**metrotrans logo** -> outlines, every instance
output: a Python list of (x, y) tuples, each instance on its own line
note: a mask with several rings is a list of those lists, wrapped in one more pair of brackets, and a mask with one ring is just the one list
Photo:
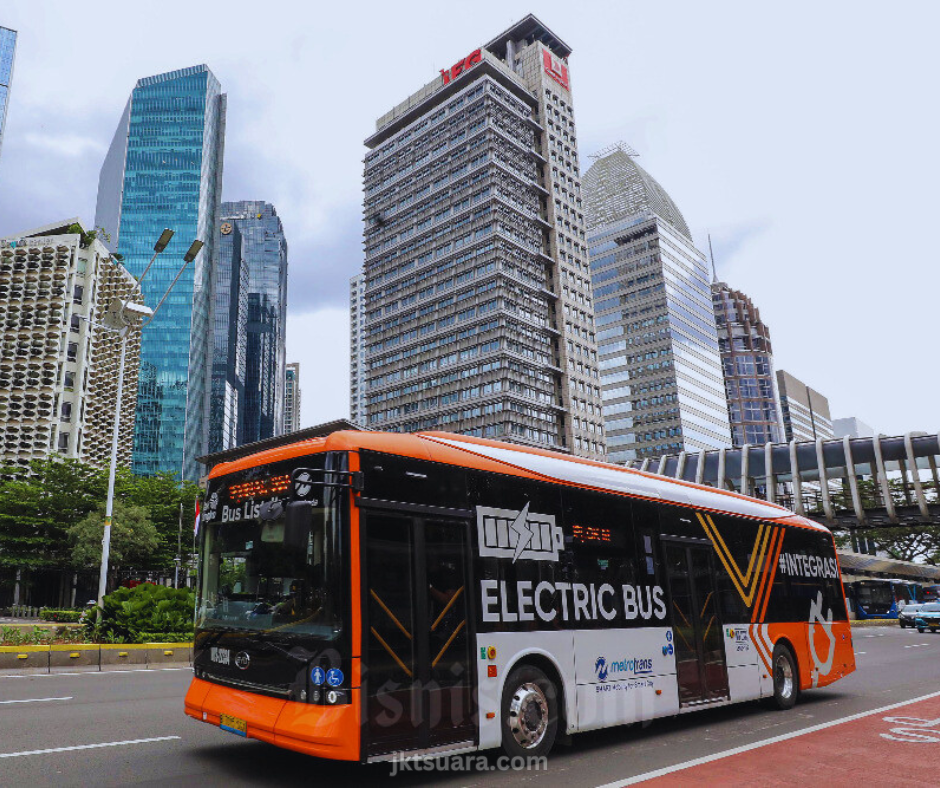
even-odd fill
[(617, 674), (628, 674), (632, 676), (642, 676), (651, 675), (653, 671), (653, 658), (626, 658), (619, 660), (610, 661), (604, 656), (599, 656), (595, 663), (595, 671), (598, 681), (603, 682)]
[(557, 561), (559, 552), (565, 548), (562, 528), (557, 524), (553, 515), (531, 513), (527, 502), (522, 511), (484, 507), (477, 507), (477, 519), (480, 557), (490, 557), (511, 558), (513, 563), (520, 559), (544, 561)]

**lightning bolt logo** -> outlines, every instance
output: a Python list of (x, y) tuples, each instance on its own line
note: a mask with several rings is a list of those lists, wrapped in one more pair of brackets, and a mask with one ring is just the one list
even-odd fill
[(518, 539), (512, 561), (514, 564), (519, 557), (532, 540), (533, 534), (527, 522), (530, 504), (528, 501), (510, 526), (509, 530), (517, 534)]

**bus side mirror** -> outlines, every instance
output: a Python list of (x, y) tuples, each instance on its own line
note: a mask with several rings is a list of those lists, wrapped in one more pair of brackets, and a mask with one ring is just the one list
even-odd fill
[(288, 504), (286, 510), (284, 544), (303, 548), (306, 544), (312, 519), (313, 503), (309, 501), (295, 501)]

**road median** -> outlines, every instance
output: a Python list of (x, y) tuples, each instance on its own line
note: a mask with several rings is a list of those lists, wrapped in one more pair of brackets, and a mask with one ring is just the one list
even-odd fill
[(142, 668), (192, 664), (192, 642), (178, 643), (108, 644), (94, 644), (84, 643), (28, 646), (0, 646), (0, 676), (5, 671), (26, 671), (40, 673), (50, 673), (75, 669), (88, 670), (119, 669), (124, 666)]

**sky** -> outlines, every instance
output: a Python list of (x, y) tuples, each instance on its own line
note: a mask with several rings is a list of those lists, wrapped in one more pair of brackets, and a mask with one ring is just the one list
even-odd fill
[(93, 223), (99, 168), (136, 79), (201, 63), (209, 64), (228, 96), (223, 200), (269, 200), (282, 218), (289, 245), (287, 360), (301, 362), (302, 424), (348, 417), (348, 279), (361, 268), (362, 141), (374, 130), (375, 119), (457, 61), (531, 11), (573, 48), (570, 69), (581, 158), (621, 139), (640, 152), (639, 163), (661, 183), (682, 210), (699, 248), (707, 251), (711, 233), (719, 278), (751, 296), (771, 330), (775, 363), (829, 397), (833, 417), (856, 416), (887, 435), (940, 428), (934, 396), (940, 385), (933, 321), (940, 310), (940, 268), (934, 230), (938, 215), (940, 115), (936, 98), (940, 4), (933, 2), (675, 2), (407, 2), (176, 2), (141, 4), (87, 0), (79, 6), (59, 0), (3, 0), (0, 24), (20, 31), (0, 171), (0, 237), (75, 215)]

